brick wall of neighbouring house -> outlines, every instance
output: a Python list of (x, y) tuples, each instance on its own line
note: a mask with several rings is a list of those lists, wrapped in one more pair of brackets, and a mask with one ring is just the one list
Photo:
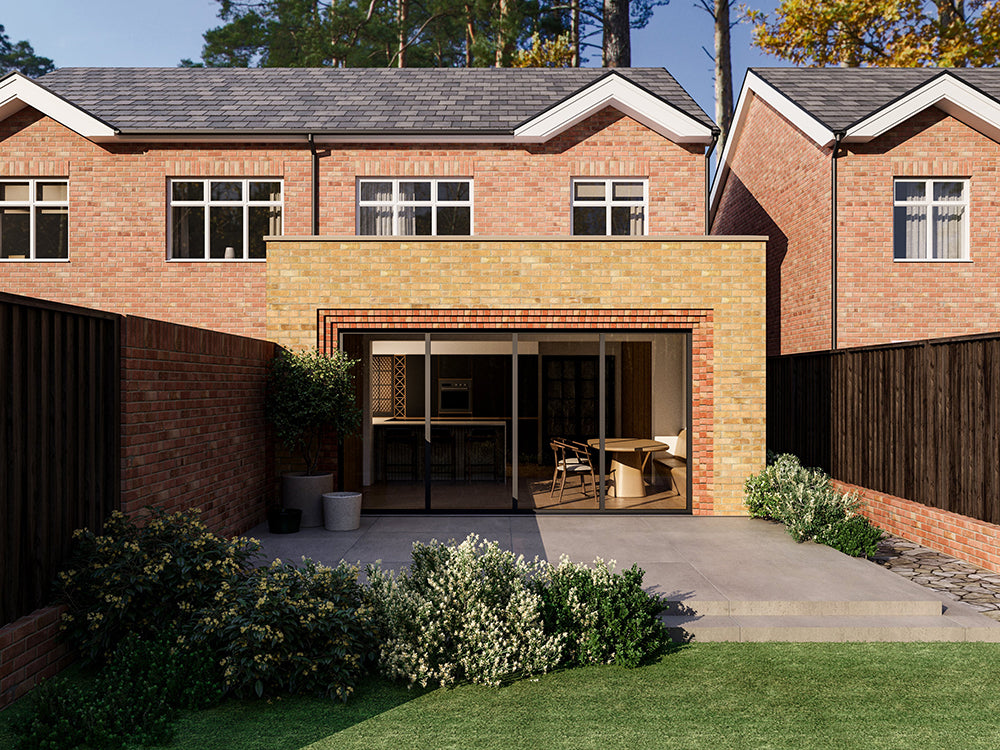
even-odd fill
[(864, 488), (834, 480), (834, 485), (843, 492), (857, 492), (865, 504), (864, 513), (872, 522), (887, 532), (1000, 574), (1000, 526)]
[(0, 629), (0, 708), (4, 707), (29, 691), (43, 680), (56, 674), (74, 661), (76, 657), (59, 638), (59, 622), (64, 606), (41, 608), (5, 626)]
[(831, 335), (830, 312), (830, 150), (819, 148), (765, 102), (752, 98), (745, 123), (730, 160), (730, 170), (713, 221), (712, 234), (760, 234), (768, 237), (768, 278), (767, 282), (768, 354), (773, 355), (829, 348)]
[[(997, 228), (1000, 224), (1000, 145), (940, 110), (931, 107), (868, 144), (853, 146), (838, 161), (841, 200), (839, 204), (839, 320), (838, 345), (845, 347), (988, 332), (1000, 328), (997, 287), (1000, 270), (1000, 245)], [(971, 262), (893, 262), (893, 177), (968, 178), (970, 182), (969, 229)]]
[[(97, 144), (83, 138), (29, 107), (0, 122), (0, 177), (49, 177), (69, 178), (69, 262), (3, 262), (0, 290), (250, 336), (263, 336), (265, 264), (259, 262), (167, 261), (168, 180), (177, 177), (271, 177), (284, 179), (284, 234), (301, 235), (311, 232), (311, 156), (307, 143), (293, 144)], [(611, 176), (650, 178), (649, 228), (654, 233), (699, 233), (704, 230), (704, 147), (678, 146), (609, 108), (576, 125), (547, 144), (523, 145), (351, 144), (320, 148), (320, 232), (355, 234), (357, 177), (456, 176), (473, 178), (475, 234), (565, 235), (571, 231), (570, 182), (572, 177)]]
[(122, 509), (128, 513), (140, 512), (148, 504), (171, 511), (194, 507), (202, 509), (202, 518), (211, 530), (228, 536), (243, 533), (264, 519), (266, 506), (274, 491), (273, 454), (269, 445), (264, 417), (264, 385), (267, 366), (274, 354), (274, 345), (270, 342), (130, 316), (123, 325), (122, 377)]
[(759, 471), (764, 459), (765, 342), (764, 303), (765, 264), (763, 238), (535, 239), (435, 241), (394, 241), (342, 238), (290, 238), (269, 243), (268, 282), (268, 337), (280, 344), (303, 349), (317, 344), (317, 311), (337, 319), (342, 327), (367, 327), (374, 318), (377, 328), (526, 329), (561, 328), (691, 330), (693, 342), (693, 431), (691, 443), (694, 506), (698, 513), (743, 514), (742, 485), (749, 473)]

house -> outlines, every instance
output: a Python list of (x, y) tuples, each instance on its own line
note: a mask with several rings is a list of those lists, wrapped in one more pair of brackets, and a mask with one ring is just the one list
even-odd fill
[(795, 452), (828, 469), (845, 490), (860, 492), (871, 518), (888, 531), (994, 570), (1000, 570), (1000, 509), (996, 492), (1000, 454), (997, 448), (1000, 306), (996, 280), (1000, 274), (1000, 72), (994, 69), (783, 69), (750, 69), (740, 95), (731, 136), (723, 151), (711, 198), (712, 233), (746, 232), (767, 235), (767, 349), (769, 357), (768, 440), (770, 447)]
[[(742, 482), (763, 461), (764, 375), (764, 245), (761, 236), (707, 237), (707, 165), (717, 134), (712, 122), (664, 69), (493, 70), (61, 69), (34, 82), (14, 73), (0, 82), (0, 290), (262, 338), (290, 347), (344, 348), (361, 361), (359, 392), (365, 412), (363, 437), (345, 446), (344, 485), (363, 487), (369, 509), (597, 509), (714, 514), (742, 513)], [(606, 441), (594, 456), (607, 491), (580, 493), (563, 505), (551, 498), (553, 437)], [(615, 455), (614, 439), (677, 435), (684, 429), (688, 439), (685, 486), (654, 470), (647, 455)], [(625, 496), (614, 473), (646, 476)]]
[(737, 104), (731, 138), (724, 148), (712, 195), (712, 233), (726, 234), (735, 231), (768, 235), (768, 353), (774, 355), (993, 331), (1000, 328), (995, 280), (1000, 270), (1000, 247), (997, 243), (1000, 143), (1000, 74), (991, 69), (760, 69), (749, 70)]

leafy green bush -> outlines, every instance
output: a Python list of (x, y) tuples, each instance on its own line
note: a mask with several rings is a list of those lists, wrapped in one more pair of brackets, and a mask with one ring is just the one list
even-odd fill
[(863, 556), (868, 557), (874, 556), (878, 549), (878, 543), (882, 537), (882, 531), (865, 517), (861, 515), (853, 515), (834, 525), (825, 537), (817, 540), (846, 554), (857, 557)]
[(547, 634), (542, 616), (543, 601), (532, 582), (544, 563), (530, 564), (492, 542), (482, 542), (472, 534), (462, 544), (414, 543), (411, 567), (394, 576), (370, 565), (367, 570), (371, 599), (380, 628), (380, 667), (387, 676), (423, 686), (434, 683), (444, 686), (466, 681), (494, 686), (523, 675), (548, 671), (560, 663), (564, 634)]
[(346, 700), (375, 654), (371, 612), (366, 606), (355, 568), (344, 564), (332, 569), (307, 560), (299, 567), (276, 560), (272, 565), (257, 569), (229, 584), (224, 584), (213, 606), (203, 611), (194, 634), (195, 641), (209, 645), (219, 658), (227, 689), (241, 696), (270, 694), (279, 691), (325, 693)]
[(351, 370), (358, 360), (352, 360), (340, 349), (329, 356), (315, 350), (300, 352), (280, 350), (269, 368), (266, 391), (266, 416), (275, 428), (277, 438), (289, 451), (299, 452), (305, 464), (307, 474), (316, 473), (320, 447), (320, 436), (326, 429), (342, 436), (354, 432), (360, 423), (361, 413), (355, 402), (354, 380)]
[(58, 676), (47, 681), (35, 692), (33, 711), (15, 728), (19, 748), (26, 750), (53, 748), (65, 750), (82, 746), (107, 748), (122, 747), (127, 743), (164, 744), (172, 736), (172, 724), (179, 709), (201, 709), (217, 703), (221, 698), (221, 682), (211, 654), (204, 648), (184, 649), (177, 645), (175, 637), (168, 633), (153, 641), (146, 641), (134, 636), (124, 639), (93, 679), (78, 683)]
[(63, 615), (63, 630), (87, 663), (100, 662), (128, 633), (149, 638), (166, 629), (181, 628), (193, 620), (192, 613), (213, 601), (222, 584), (245, 572), (260, 549), (257, 540), (239, 538), (228, 540), (211, 533), (198, 518), (197, 510), (167, 514), (158, 509), (151, 509), (151, 514), (143, 525), (117, 511), (109, 518), (101, 535), (82, 529), (74, 532), (74, 546), (68, 567), (57, 576), (56, 591), (59, 600), (68, 605), (68, 612)]
[(614, 663), (632, 668), (652, 661), (668, 646), (669, 638), (665, 626), (659, 618), (664, 606), (659, 597), (648, 593), (641, 588), (644, 572), (635, 565), (620, 574), (613, 573), (613, 567), (598, 558), (592, 567), (573, 563), (563, 556), (558, 566), (549, 566), (547, 573), (538, 580), (547, 632), (566, 634), (562, 662), (568, 666)]
[(789, 453), (776, 456), (769, 455), (769, 463), (761, 473), (747, 478), (745, 485), (745, 501), (751, 516), (767, 518), (781, 522), (796, 541), (814, 540), (855, 556), (874, 554), (881, 531), (858, 513), (860, 504), (857, 495), (840, 493), (831, 485), (830, 478), (821, 470), (802, 467), (797, 457)]

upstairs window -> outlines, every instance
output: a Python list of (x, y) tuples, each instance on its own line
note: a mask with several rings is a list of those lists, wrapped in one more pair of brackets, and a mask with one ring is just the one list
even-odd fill
[(68, 259), (68, 182), (64, 180), (40, 179), (20, 179), (12, 180), (0, 179), (0, 259), (13, 260), (57, 260)]
[(648, 184), (646, 180), (632, 179), (579, 179), (572, 182), (572, 227), (574, 235), (644, 235), (646, 231), (646, 218), (648, 202)]
[(188, 180), (171, 180), (170, 187), (170, 221), (169, 258), (188, 260), (263, 260), (266, 256), (265, 236), (281, 235), (282, 226), (282, 182), (278, 180), (225, 179)]
[(358, 181), (358, 231), (359, 235), (402, 236), (433, 235), (472, 236), (472, 180), (448, 179), (366, 179)]
[(962, 260), (968, 258), (968, 180), (923, 180), (897, 179), (894, 184), (894, 260)]

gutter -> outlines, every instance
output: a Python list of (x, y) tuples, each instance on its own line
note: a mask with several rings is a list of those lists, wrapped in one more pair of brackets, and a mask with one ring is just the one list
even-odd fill
[(836, 132), (831, 157), (831, 350), (837, 350), (837, 260), (838, 250), (837, 221), (837, 161), (839, 153), (839, 149), (845, 135), (844, 131)]
[(705, 192), (704, 196), (705, 206), (705, 236), (709, 235), (711, 228), (711, 175), (710, 177), (711, 156), (717, 145), (721, 131), (717, 128), (713, 128), (712, 133), (712, 139), (705, 155)]

